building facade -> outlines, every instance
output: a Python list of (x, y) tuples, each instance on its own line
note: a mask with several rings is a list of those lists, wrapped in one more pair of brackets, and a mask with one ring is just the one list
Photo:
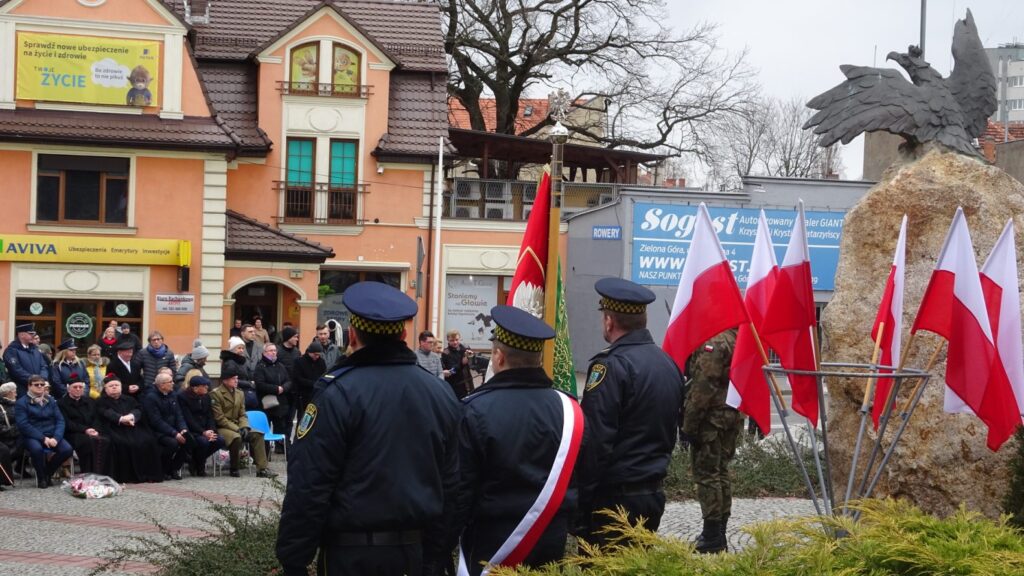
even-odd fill
[[(288, 323), (298, 327), (304, 347), (315, 325), (331, 318), (348, 325), (342, 297), (349, 284), (366, 279), (388, 282), (418, 299), (421, 311), (412, 328), (477, 330), (474, 311), (499, 302), (514, 270), (524, 221), (445, 221), (438, 263), (433, 260), (434, 205), (440, 194), (438, 152), (448, 155), (445, 60), (437, 5), (373, 0), (278, 0), (270, 6), (250, 0), (0, 0), (0, 173), (6, 217), (0, 222), (0, 294), (10, 305), (0, 308), (4, 344), (12, 338), (14, 323), (34, 320), (45, 342), (73, 336), (83, 345), (95, 341), (108, 321), (128, 322), (138, 334), (160, 329), (175, 353), (187, 353), (198, 336), (216, 357), (234, 320), (260, 316), (269, 330)], [(434, 269), (442, 271), (436, 298), (430, 289)]]

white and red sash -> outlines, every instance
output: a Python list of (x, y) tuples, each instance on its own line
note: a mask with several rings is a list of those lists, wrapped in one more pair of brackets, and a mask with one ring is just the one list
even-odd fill
[[(515, 566), (521, 563), (532, 550), (563, 502), (575, 464), (583, 436), (584, 418), (579, 404), (566, 394), (553, 390), (560, 398), (563, 414), (563, 423), (560, 444), (546, 481), (537, 498), (524, 517), (502, 545), (489, 561), (489, 565)], [(469, 576), (469, 572), (463, 552), (460, 545), (458, 576)], [(481, 576), (485, 576), (490, 572), (486, 566), (481, 572)]]

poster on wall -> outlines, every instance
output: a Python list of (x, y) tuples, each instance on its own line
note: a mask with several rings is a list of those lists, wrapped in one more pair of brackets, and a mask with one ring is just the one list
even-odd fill
[(461, 334), (463, 344), (475, 350), (484, 351), (491, 349), (490, 337), (493, 327), (490, 315), (491, 308), (498, 304), (498, 276), (462, 275), (447, 275), (446, 280), (445, 323), (437, 337), (443, 340), (449, 330), (458, 330)]
[(161, 54), (161, 42), (148, 40), (24, 32), (18, 32), (17, 40), (16, 98), (29, 100), (143, 107), (159, 106), (159, 77)]
[[(698, 206), (662, 204), (636, 203), (633, 215), (631, 280), (646, 285), (678, 285), (692, 237)], [(717, 234), (741, 289), (746, 286), (759, 216), (759, 209), (726, 207), (708, 207)], [(807, 211), (805, 215), (814, 290), (833, 290), (845, 212)], [(764, 210), (778, 261), (783, 259), (796, 214), (796, 210)]]

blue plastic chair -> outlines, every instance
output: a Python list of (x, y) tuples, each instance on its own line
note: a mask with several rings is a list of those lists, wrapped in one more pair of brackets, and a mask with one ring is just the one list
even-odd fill
[[(287, 444), (285, 435), (273, 433), (269, 422), (265, 413), (261, 411), (247, 411), (246, 414), (252, 430), (263, 434), (265, 441), (272, 442), (283, 441), (286, 461), (287, 459)], [(268, 450), (267, 460), (270, 461), (273, 450)]]

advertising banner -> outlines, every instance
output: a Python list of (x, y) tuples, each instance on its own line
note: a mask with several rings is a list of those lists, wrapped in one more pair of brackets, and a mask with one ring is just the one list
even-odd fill
[(145, 107), (159, 105), (159, 79), (161, 43), (155, 40), (147, 40), (23, 32), (18, 32), (17, 40), (16, 99)]
[(491, 347), (490, 336), (493, 328), (490, 313), (491, 308), (498, 304), (497, 300), (498, 276), (462, 275), (447, 275), (446, 280), (445, 322), (442, 334), (434, 335), (439, 339), (444, 340), (446, 332), (457, 329), (461, 334), (462, 343), (476, 351), (489, 351)]
[[(690, 244), (698, 206), (638, 203), (634, 205), (631, 280), (646, 285), (677, 285)], [(745, 288), (758, 222), (759, 209), (709, 206), (709, 212), (718, 236), (741, 289)], [(845, 212), (805, 211), (814, 290), (833, 290), (843, 223)], [(785, 252), (796, 214), (796, 210), (765, 210), (777, 258), (781, 262)]]
[(190, 265), (191, 247), (190, 241), (169, 239), (110, 238), (97, 237), (41, 235), (37, 236), (0, 234), (0, 261), (71, 263), (93, 263), (186, 266)]

